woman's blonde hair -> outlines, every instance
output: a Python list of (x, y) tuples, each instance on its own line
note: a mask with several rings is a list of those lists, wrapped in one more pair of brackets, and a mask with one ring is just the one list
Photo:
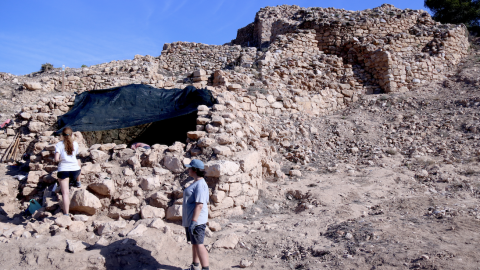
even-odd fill
[(68, 155), (72, 155), (74, 150), (73, 139), (72, 135), (73, 133), (72, 129), (69, 127), (67, 127), (63, 129), (62, 133), (65, 150), (66, 151)]

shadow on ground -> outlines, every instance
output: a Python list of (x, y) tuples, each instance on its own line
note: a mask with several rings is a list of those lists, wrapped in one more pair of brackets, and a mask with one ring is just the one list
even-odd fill
[(127, 270), (140, 269), (150, 270), (148, 269), (175, 270), (181, 270), (181, 268), (173, 266), (161, 264), (152, 256), (150, 251), (138, 246), (136, 240), (128, 238), (114, 242), (107, 246), (96, 245), (91, 249), (101, 249), (100, 253), (105, 259), (105, 266), (107, 270), (122, 269)]

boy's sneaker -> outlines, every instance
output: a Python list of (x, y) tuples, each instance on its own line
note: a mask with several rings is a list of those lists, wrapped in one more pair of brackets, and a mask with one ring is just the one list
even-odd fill
[(78, 182), (75, 182), (74, 186), (78, 188), (82, 187), (81, 186), (81, 182), (80, 181), (76, 181)]
[(192, 264), (187, 268), (183, 270), (201, 270), (201, 266), (199, 265), (200, 266), (195, 266)]

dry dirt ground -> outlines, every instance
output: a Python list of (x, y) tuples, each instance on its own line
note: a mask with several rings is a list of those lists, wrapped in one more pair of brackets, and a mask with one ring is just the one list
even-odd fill
[[(321, 131), (312, 141), (312, 149), (316, 154), (315, 161), (306, 165), (297, 165), (285, 158), (279, 160), (286, 170), (293, 168), (299, 169), (303, 175), (279, 181), (267, 180), (260, 201), (240, 216), (216, 220), (223, 228), (205, 239), (210, 251), (211, 269), (239, 269), (242, 258), (251, 262), (250, 269), (480, 269), (480, 200), (480, 94), (478, 81), (480, 56), (474, 54), (462, 63), (458, 71), (445, 80), (422, 87), (407, 93), (369, 96), (332, 115), (311, 120)], [(3, 238), (0, 244), (0, 269), (181, 269), (190, 263), (190, 247), (185, 241), (184, 231), (179, 224), (165, 223), (171, 228), (166, 231), (150, 228), (139, 237), (125, 237), (126, 233), (133, 228), (135, 221), (129, 221), (123, 232), (101, 237), (94, 232), (78, 234), (66, 231), (50, 236)], [(11, 218), (0, 225), (20, 224), (25, 221), (22, 217), (13, 215), (15, 205), (0, 202), (3, 212)], [(88, 248), (75, 253), (66, 252), (66, 242), (69, 238), (83, 241)], [(233, 249), (216, 248), (213, 243), (223, 237), (240, 239)], [(2, 165), (0, 176), (4, 181), (16, 182), (11, 176), (15, 171)]]

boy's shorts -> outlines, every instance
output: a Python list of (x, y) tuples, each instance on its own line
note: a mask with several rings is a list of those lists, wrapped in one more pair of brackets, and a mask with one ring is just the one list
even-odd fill
[(191, 242), (191, 244), (195, 245), (202, 244), (204, 243), (204, 239), (205, 235), (206, 224), (200, 224), (202, 225), (197, 225), (193, 231), (193, 234), (191, 234), (190, 235), (189, 230), (186, 226), (185, 228), (186, 230), (187, 242)]

